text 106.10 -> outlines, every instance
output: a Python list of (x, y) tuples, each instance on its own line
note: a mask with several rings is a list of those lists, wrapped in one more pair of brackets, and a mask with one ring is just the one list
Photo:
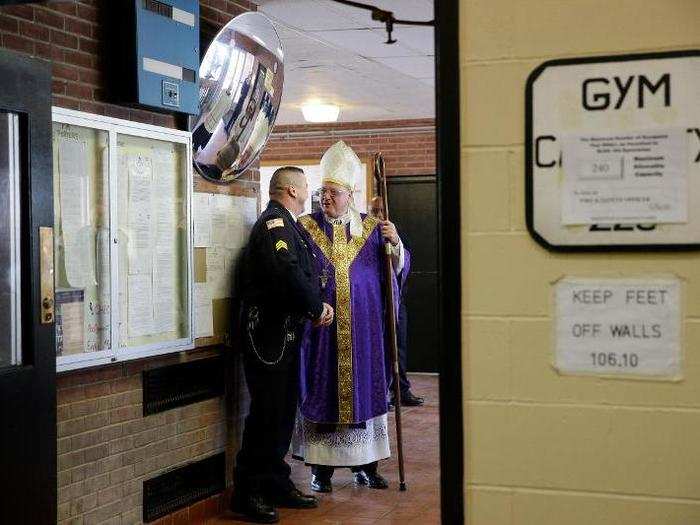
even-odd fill
[(639, 361), (638, 355), (634, 353), (624, 353), (620, 354), (611, 352), (607, 353), (603, 352), (594, 352), (590, 354), (594, 366), (601, 367), (637, 368)]

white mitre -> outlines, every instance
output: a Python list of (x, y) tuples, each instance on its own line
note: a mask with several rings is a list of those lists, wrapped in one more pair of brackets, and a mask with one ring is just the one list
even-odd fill
[(337, 184), (345, 188), (351, 192), (349, 211), (350, 217), (350, 235), (357, 237), (362, 235), (362, 220), (360, 214), (357, 210), (354, 201), (355, 183), (363, 176), (363, 168), (360, 159), (350, 147), (342, 141), (338, 141), (325, 152), (322, 157), (320, 163), (322, 183), (329, 182)]

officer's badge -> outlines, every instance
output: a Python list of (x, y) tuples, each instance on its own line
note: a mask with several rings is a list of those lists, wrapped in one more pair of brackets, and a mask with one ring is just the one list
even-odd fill
[(283, 249), (288, 250), (288, 247), (287, 243), (283, 240), (278, 240), (275, 245), (276, 252), (277, 251), (279, 251)]
[(284, 227), (284, 223), (283, 219), (279, 218), (275, 219), (273, 219), (266, 221), (267, 229), (269, 230), (278, 227)]

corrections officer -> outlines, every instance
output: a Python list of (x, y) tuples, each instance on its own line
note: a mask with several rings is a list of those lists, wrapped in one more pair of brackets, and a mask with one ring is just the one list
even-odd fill
[(317, 276), (313, 269), (312, 256), (296, 217), (302, 213), (309, 191), (303, 170), (295, 167), (284, 167), (275, 171), (270, 182), (270, 202), (253, 227), (249, 241), (243, 252), (237, 281), (240, 288), (241, 306), (239, 334), (244, 351), (244, 369), (250, 396), (250, 409), (246, 419), (241, 449), (237, 457), (231, 506), (234, 512), (244, 514), (247, 519), (259, 523), (274, 523), (280, 519), (275, 507), (312, 508), (317, 506), (316, 498), (300, 493), (290, 479), (290, 468), (284, 458), (289, 449), (295, 421), (299, 392), (299, 357), (301, 339), (308, 320), (316, 326), (329, 326), (334, 318), (332, 306), (321, 302)]

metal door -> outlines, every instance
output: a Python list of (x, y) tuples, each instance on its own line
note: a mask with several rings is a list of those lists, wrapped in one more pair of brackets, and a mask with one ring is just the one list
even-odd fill
[(49, 62), (2, 50), (0, 54), (0, 464), (2, 468), (0, 523), (25, 524), (50, 524), (56, 522), (56, 415), (53, 298), (53, 204), (51, 153), (51, 78)]
[(391, 220), (395, 222), (405, 244), (411, 250), (411, 272), (408, 279), (404, 298), (407, 310), (408, 328), (408, 372), (438, 372), (437, 340), (438, 328), (438, 293), (436, 179), (432, 176), (401, 176), (387, 178)]

